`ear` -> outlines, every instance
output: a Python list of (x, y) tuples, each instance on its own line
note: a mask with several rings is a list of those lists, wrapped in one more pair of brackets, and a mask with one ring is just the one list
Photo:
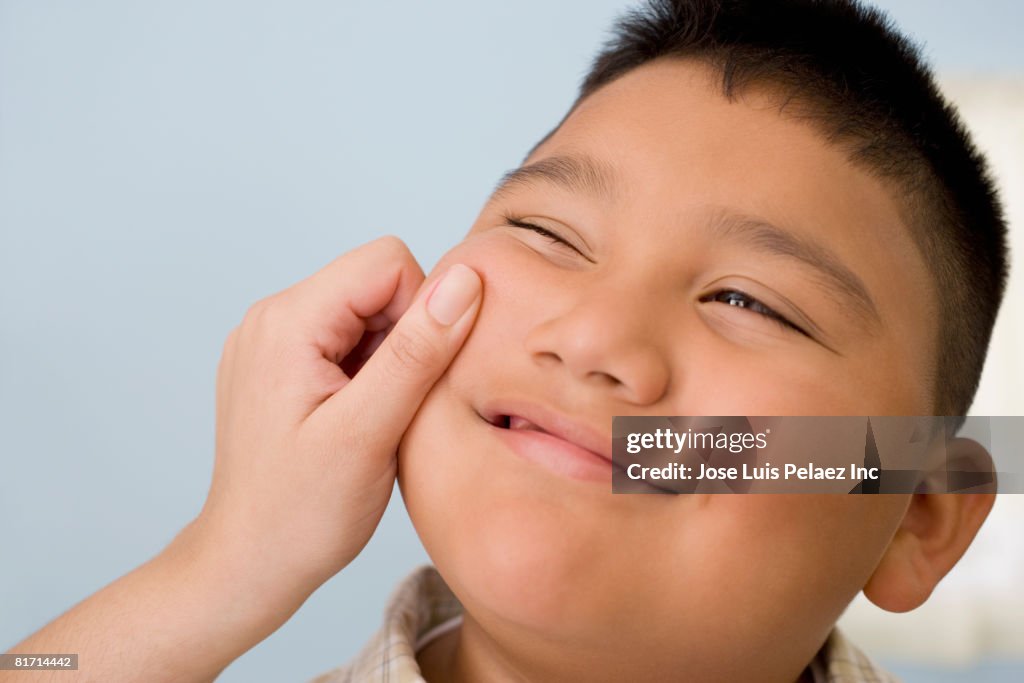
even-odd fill
[(904, 518), (876, 569), (863, 589), (865, 596), (880, 608), (895, 612), (904, 612), (917, 608), (926, 601), (938, 583), (960, 559), (973, 540), (994, 504), (995, 494), (990, 492), (980, 493), (944, 494), (913, 494)]

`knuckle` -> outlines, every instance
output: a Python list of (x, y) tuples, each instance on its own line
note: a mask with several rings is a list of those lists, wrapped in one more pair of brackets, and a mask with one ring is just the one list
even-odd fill
[(264, 298), (256, 302), (248, 309), (243, 320), (242, 327), (258, 329), (275, 328), (280, 322), (282, 305), (279, 295), (272, 295)]
[(250, 306), (244, 315), (241, 325), (243, 327), (251, 327), (255, 326), (265, 313), (268, 304), (266, 299), (261, 299)]
[(395, 235), (390, 234), (381, 237), (374, 241), (373, 243), (386, 252), (398, 254), (409, 253), (409, 249), (402, 239)]
[(232, 354), (236, 346), (239, 335), (240, 326), (235, 326), (228, 334), (224, 342), (222, 349), (222, 358), (227, 357)]
[(399, 368), (414, 370), (431, 366), (440, 353), (439, 345), (429, 335), (420, 330), (400, 330), (396, 329), (392, 334), (393, 338), (390, 344), (386, 345)]
[(404, 262), (414, 259), (409, 248), (402, 239), (394, 235), (386, 235), (375, 240), (367, 245), (368, 249), (377, 257), (385, 261), (399, 261)]

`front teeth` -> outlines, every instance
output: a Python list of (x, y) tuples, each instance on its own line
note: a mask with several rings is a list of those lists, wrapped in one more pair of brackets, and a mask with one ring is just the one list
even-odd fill
[(523, 430), (544, 431), (533, 423), (521, 417), (512, 415), (508, 419), (508, 428), (514, 430)]

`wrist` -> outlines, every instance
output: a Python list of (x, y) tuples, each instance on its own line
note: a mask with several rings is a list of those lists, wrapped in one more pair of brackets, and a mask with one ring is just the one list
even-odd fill
[(153, 562), (152, 570), (159, 573), (161, 583), (169, 587), (187, 603), (194, 604), (203, 615), (203, 624), (209, 639), (223, 646), (221, 657), (226, 665), (271, 634), (291, 617), (320, 584), (308, 578), (290, 575), (264, 557), (266, 550), (245, 541), (240, 535), (223, 533), (212, 520), (200, 517), (188, 524)]

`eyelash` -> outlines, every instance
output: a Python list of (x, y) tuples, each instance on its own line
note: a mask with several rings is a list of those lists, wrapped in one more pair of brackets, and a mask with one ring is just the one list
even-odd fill
[(787, 330), (795, 331), (807, 337), (811, 337), (805, 330), (793, 323), (783, 316), (751, 296), (741, 291), (733, 289), (722, 289), (701, 298), (700, 302), (705, 303), (715, 301), (753, 312), (777, 323)]
[(561, 244), (574, 250), (578, 251), (573, 245), (559, 235), (547, 229), (535, 224), (527, 222), (509, 215), (505, 215), (504, 220), (511, 226), (533, 231), (547, 238), (553, 243)]
[[(806, 331), (755, 298), (741, 291), (733, 289), (722, 289), (699, 299), (703, 303), (714, 301), (720, 302), (750, 311), (777, 323), (786, 330), (795, 331), (809, 338), (812, 338)], [(535, 232), (547, 238), (553, 243), (560, 244), (577, 251), (575, 247), (556, 233), (535, 224), (524, 221), (507, 214), (504, 219), (511, 226)], [(722, 301), (722, 296), (735, 297), (730, 300)], [(741, 299), (745, 304), (730, 303)]]

